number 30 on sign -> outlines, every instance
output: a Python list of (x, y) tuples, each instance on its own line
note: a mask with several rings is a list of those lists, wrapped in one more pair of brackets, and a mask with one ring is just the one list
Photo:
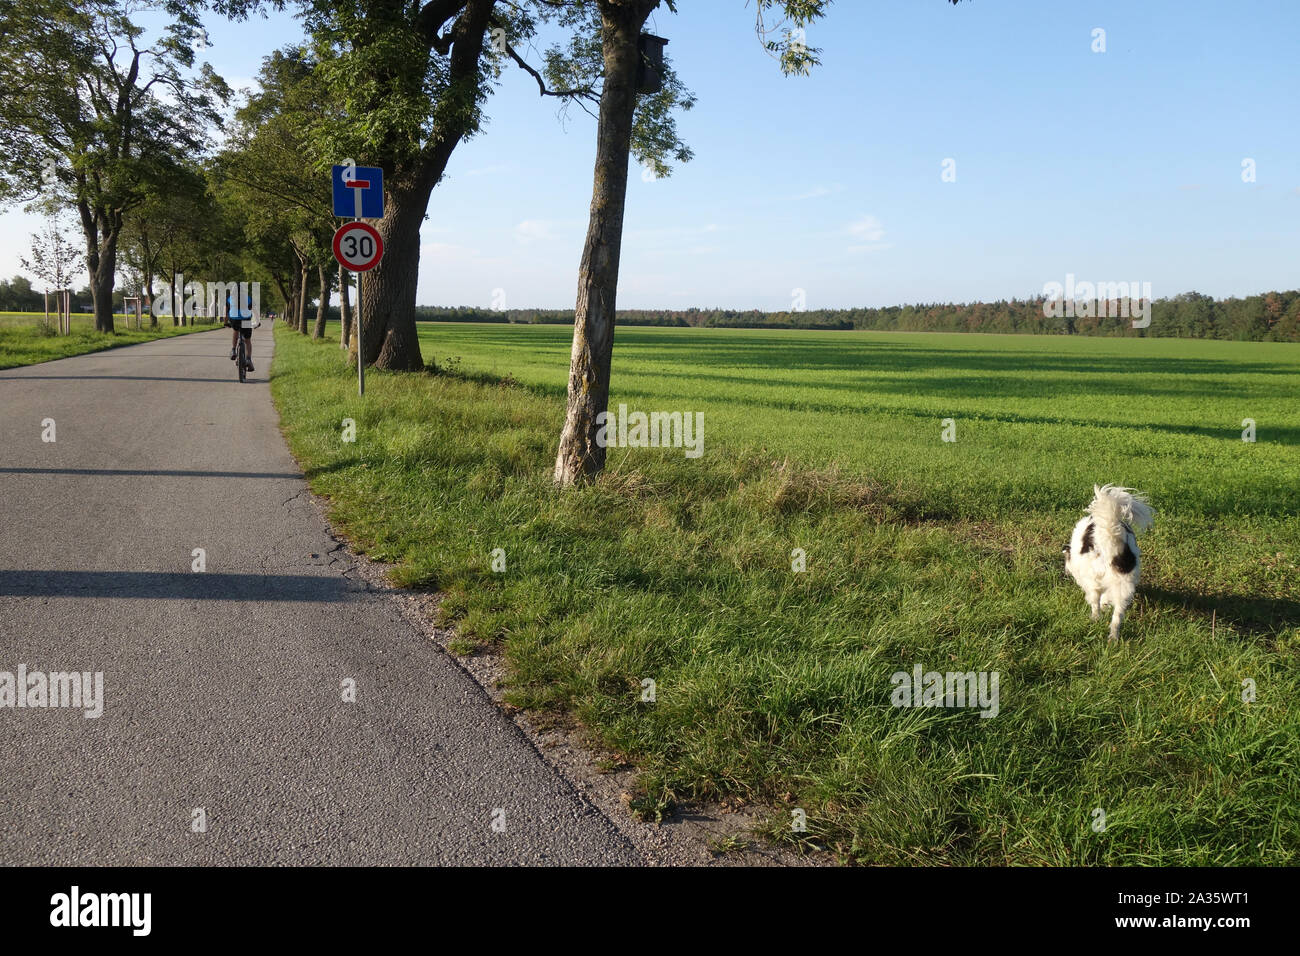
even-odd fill
[(333, 244), (334, 257), (346, 269), (353, 272), (365, 272), (375, 267), (383, 256), (383, 244), (379, 233), (369, 224), (362, 222), (351, 222), (340, 227), (334, 235)]

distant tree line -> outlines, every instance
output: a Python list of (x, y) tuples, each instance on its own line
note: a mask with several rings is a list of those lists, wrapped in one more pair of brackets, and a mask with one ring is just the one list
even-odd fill
[[(664, 310), (619, 310), (618, 321), (621, 325), (729, 328), (959, 332), (1177, 337), (1259, 341), (1300, 341), (1300, 290), (1218, 300), (1193, 291), (1151, 303), (1151, 325), (1145, 329), (1134, 329), (1130, 318), (1112, 317), (1045, 318), (1043, 298), (964, 304), (922, 304), (876, 308), (766, 312), (757, 310), (708, 309)], [(473, 307), (419, 307), (416, 314), (420, 320), (528, 324), (572, 324), (573, 310), (518, 309), (496, 310)]]
[[(0, 279), (0, 312), (42, 312), (45, 306), (45, 297), (42, 290), (34, 289), (31, 280), (20, 274), (8, 280)], [(73, 312), (93, 312), (93, 296), (89, 286), (83, 286), (82, 290), (74, 291), (71, 297), (71, 307)], [(123, 290), (116, 290), (113, 296), (113, 306), (116, 313), (123, 312)], [(55, 304), (51, 296), (50, 309), (54, 310)]]

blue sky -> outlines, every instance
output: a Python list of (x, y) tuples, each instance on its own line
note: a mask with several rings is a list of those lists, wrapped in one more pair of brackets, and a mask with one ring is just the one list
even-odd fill
[[(630, 181), (619, 300), (623, 308), (721, 307), (787, 309), (800, 288), (809, 308), (1027, 297), (1072, 273), (1081, 281), (1150, 281), (1156, 298), (1194, 289), (1222, 297), (1300, 287), (1300, 68), (1295, 47), (1300, 8), (1293, 0), (1133, 0), (1074, 3), (1061, 0), (975, 0), (953, 7), (942, 0), (838, 0), (807, 35), (824, 60), (811, 78), (785, 78), (754, 37), (753, 4), (738, 0), (682, 0), (677, 16), (662, 8), (650, 21), (699, 104), (678, 122), (696, 157), (667, 179), (646, 181), (635, 166)], [(572, 308), (591, 185), (595, 122), (576, 108), (560, 123), (553, 100), (540, 100), (533, 79), (512, 69), (488, 105), (489, 125), (454, 154), (446, 179), (433, 192), (423, 233), (419, 303), (490, 306), (497, 295), (509, 308)], [(209, 59), (232, 83), (248, 83), (265, 54), (299, 35), (297, 21), (281, 16), (248, 24), (211, 23)], [(18, 211), (0, 216), (0, 273), (12, 275), (37, 223)], [(1255, 161), (1256, 182), (1242, 182), (1244, 159)], [(1093, 52), (1095, 28), (1105, 29), (1106, 52)], [(946, 159), (955, 161), (956, 182), (941, 179)]]

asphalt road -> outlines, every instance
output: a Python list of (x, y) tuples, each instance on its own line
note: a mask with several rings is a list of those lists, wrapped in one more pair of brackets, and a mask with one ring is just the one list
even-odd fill
[[(103, 672), (103, 715), (88, 719), (80, 709), (0, 707), (0, 864), (634, 864), (645, 862), (604, 816), (582, 801), (470, 678), (403, 618), (393, 598), (360, 582), (306, 497), (307, 487), (281, 437), (267, 382), (273, 339), (265, 327), (256, 334), (254, 372), (242, 387), (228, 358), (229, 332), (202, 333), (0, 372), (0, 672)], [(196, 548), (204, 548), (206, 571), (192, 571)], [(42, 441), (44, 419), (54, 419), (54, 442)], [(355, 681), (356, 702), (343, 700), (347, 680)]]

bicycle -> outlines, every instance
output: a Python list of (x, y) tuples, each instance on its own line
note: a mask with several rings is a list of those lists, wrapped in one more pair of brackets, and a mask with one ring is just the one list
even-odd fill
[(248, 364), (247, 360), (246, 345), (247, 341), (241, 333), (238, 337), (236, 365), (238, 373), (238, 379), (240, 383), (245, 383), (246, 379), (246, 369)]

